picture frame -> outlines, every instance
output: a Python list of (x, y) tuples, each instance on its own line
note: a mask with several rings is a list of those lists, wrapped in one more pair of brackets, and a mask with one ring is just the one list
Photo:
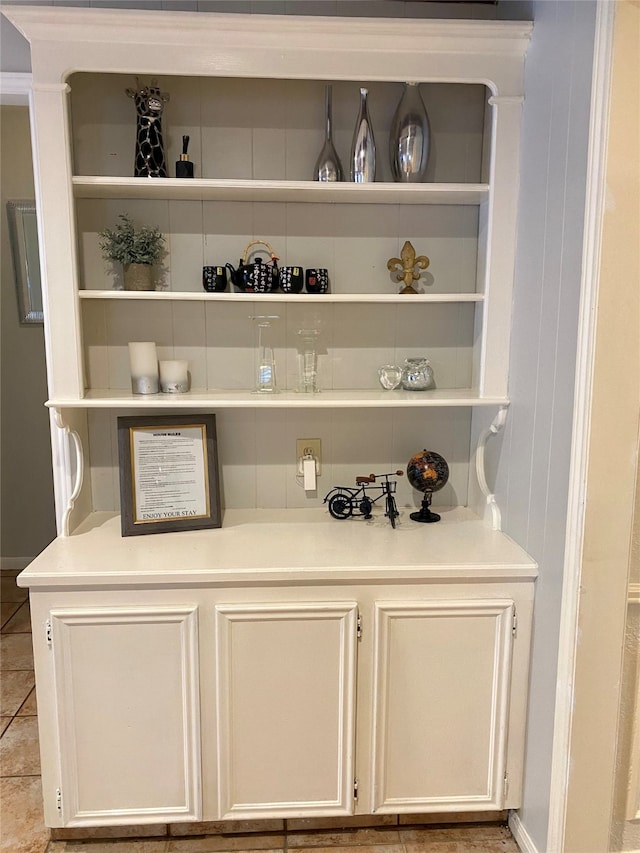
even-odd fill
[(131, 416), (117, 417), (121, 509), (121, 534), (125, 536), (172, 532), (222, 527), (222, 518), (215, 414), (180, 414), (176, 415)]
[(10, 200), (6, 204), (9, 237), (14, 273), (20, 323), (24, 325), (35, 324), (43, 324), (44, 318), (42, 289), (36, 209), (35, 202), (30, 200)]

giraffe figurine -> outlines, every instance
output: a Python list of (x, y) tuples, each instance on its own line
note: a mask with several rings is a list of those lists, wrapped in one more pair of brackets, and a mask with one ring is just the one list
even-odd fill
[(134, 173), (134, 177), (167, 177), (167, 173), (161, 123), (164, 105), (169, 99), (169, 93), (161, 93), (156, 80), (152, 80), (149, 86), (141, 85), (136, 77), (136, 89), (127, 88), (126, 93), (135, 103), (137, 113), (136, 146)]

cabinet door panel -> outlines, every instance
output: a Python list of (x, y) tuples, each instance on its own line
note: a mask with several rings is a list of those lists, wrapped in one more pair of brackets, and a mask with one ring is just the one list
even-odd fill
[(61, 782), (63, 824), (70, 826), (118, 824), (198, 819), (201, 812), (198, 663), (197, 646), (197, 608), (93, 608), (51, 611), (51, 620), (60, 742)]
[(354, 688), (356, 644), (356, 604), (339, 602), (328, 604), (221, 606), (216, 607), (217, 637), (218, 740), (220, 816), (224, 818), (274, 816), (351, 814), (353, 807)]
[(506, 740), (514, 602), (501, 600), (446, 601), (376, 604), (375, 613), (373, 812), (398, 812), (502, 808), (505, 779)]

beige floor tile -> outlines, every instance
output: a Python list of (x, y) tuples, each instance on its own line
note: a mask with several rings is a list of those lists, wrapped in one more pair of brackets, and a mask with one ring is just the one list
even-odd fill
[(4, 732), (11, 722), (14, 717), (0, 717), (0, 738)]
[(413, 829), (400, 829), (400, 837), (406, 848), (410, 845), (418, 845), (424, 841), (434, 841), (477, 842), (509, 840), (513, 837), (508, 828), (501, 825), (491, 825), (474, 824), (470, 825), (452, 825), (448, 826)]
[(167, 824), (142, 824), (139, 825), (77, 828), (53, 828), (50, 833), (53, 840), (85, 840), (126, 839), (139, 838), (143, 839), (167, 835)]
[(21, 671), (8, 671), (3, 673), (0, 688), (0, 716), (12, 716), (17, 713), (33, 689), (35, 682), (33, 670), (23, 670)]
[(2, 628), (3, 633), (31, 633), (31, 622), (29, 602), (25, 601), (19, 608), (9, 621)]
[[(404, 849), (402, 845), (387, 844), (373, 845), (364, 845), (357, 845), (358, 853), (404, 853)], [(349, 846), (334, 845), (325, 847), (314, 847), (314, 853), (338, 853), (346, 851), (353, 853), (355, 847)], [(301, 848), (297, 848), (290, 845), (287, 848), (288, 853), (305, 853), (309, 848), (305, 847)]]
[(365, 828), (341, 831), (321, 831), (309, 833), (295, 832), (288, 833), (288, 848), (301, 848), (316, 847), (329, 848), (353, 846), (402, 845), (400, 834), (396, 828)]
[(261, 820), (238, 820), (199, 822), (186, 822), (170, 824), (169, 829), (169, 835), (177, 837), (200, 835), (241, 834), (253, 833), (284, 832), (284, 819), (263, 819)]
[(40, 777), (31, 777), (0, 779), (0, 806), (1, 814), (0, 853), (44, 853), (49, 842), (49, 833), (43, 822), (43, 809)]
[(38, 744), (37, 723), (37, 717), (15, 717), (0, 739), (0, 777), (40, 775), (40, 760)]
[(37, 714), (36, 692), (34, 688), (30, 693), (24, 703), (20, 708), (18, 712), (18, 716), (36, 716)]
[(107, 841), (93, 840), (73, 840), (65, 842), (64, 853), (166, 853), (167, 839), (130, 839), (128, 840), (111, 840)]
[(25, 601), (28, 597), (28, 589), (17, 587), (15, 576), (8, 576), (3, 573), (0, 579), (0, 600), (5, 603), (10, 602), (20, 602)]
[(31, 634), (0, 634), (0, 670), (4, 671), (17, 670), (34, 670), (32, 640)]
[(50, 841), (48, 846), (46, 849), (46, 853), (66, 853), (65, 849), (66, 845), (64, 841)]
[(6, 602), (2, 601), (0, 604), (0, 626), (4, 626), (17, 610), (22, 606), (22, 602)]
[[(244, 853), (255, 853), (267, 849), (272, 853), (283, 853), (285, 845), (284, 835), (264, 836), (253, 836), (230, 836), (188, 837), (169, 839), (167, 846), (167, 853), (235, 853), (240, 850)], [(279, 839), (279, 845), (262, 846), (262, 844), (256, 844), (252, 846), (251, 841), (263, 841), (275, 842), (275, 839)]]

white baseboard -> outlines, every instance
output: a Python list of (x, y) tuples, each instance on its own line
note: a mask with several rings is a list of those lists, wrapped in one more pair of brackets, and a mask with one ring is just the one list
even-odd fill
[(540, 853), (531, 838), (523, 824), (518, 813), (514, 811), (510, 811), (508, 823), (512, 834), (522, 853)]
[(21, 571), (27, 567), (34, 558), (32, 557), (0, 557), (0, 571), (10, 570), (11, 571)]

